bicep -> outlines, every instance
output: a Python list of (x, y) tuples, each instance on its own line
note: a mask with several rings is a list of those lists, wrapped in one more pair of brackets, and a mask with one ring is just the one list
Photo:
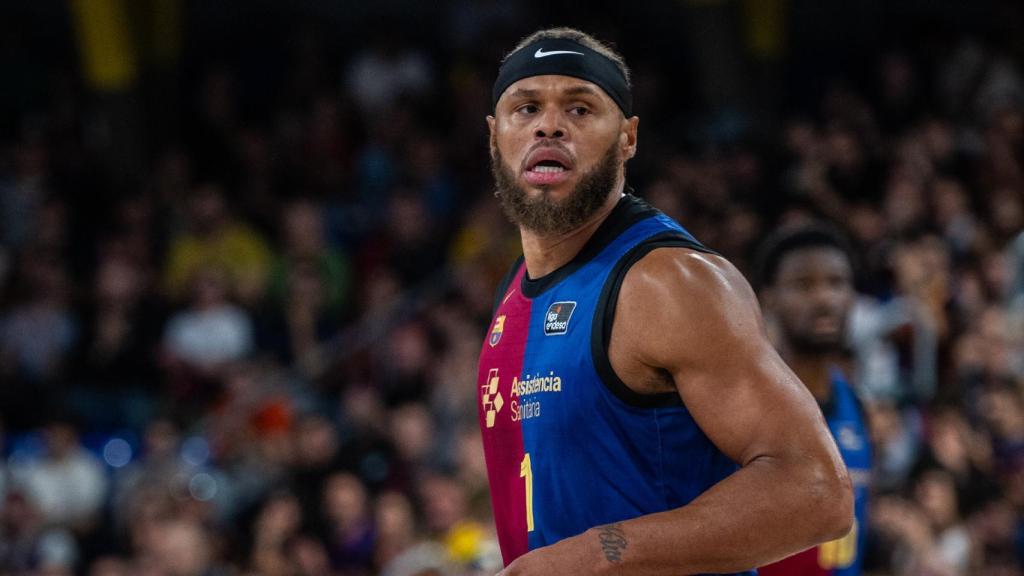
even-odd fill
[(672, 338), (633, 338), (636, 356), (644, 363), (667, 372), (696, 423), (721, 451), (742, 465), (758, 458), (829, 450), (828, 429), (814, 399), (773, 348), (765, 334), (756, 298), (741, 274), (724, 259), (699, 253), (666, 250), (652, 252), (648, 262), (641, 261), (624, 281), (623, 296), (639, 304), (626, 307), (627, 326), (643, 326), (648, 333), (676, 335)]
[(739, 463), (745, 464), (759, 457), (776, 456), (792, 453), (808, 453), (829, 447), (827, 426), (813, 398), (763, 337), (760, 342), (739, 344), (720, 353), (708, 351), (709, 359), (677, 368), (671, 372), (680, 395), (699, 426), (718, 448)]

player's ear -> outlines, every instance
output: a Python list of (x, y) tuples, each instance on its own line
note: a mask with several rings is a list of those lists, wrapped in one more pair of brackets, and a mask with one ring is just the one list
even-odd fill
[(631, 117), (623, 119), (623, 125), (620, 137), (621, 149), (624, 159), (630, 159), (634, 157), (637, 151), (638, 145), (638, 127), (639, 119), (636, 115)]
[(487, 123), (489, 132), (489, 149), (492, 160), (496, 157), (496, 148), (495, 125), (495, 117), (492, 115), (487, 115), (485, 119)]

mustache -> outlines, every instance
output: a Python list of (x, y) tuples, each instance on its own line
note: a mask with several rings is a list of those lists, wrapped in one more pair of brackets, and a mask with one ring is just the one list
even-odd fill
[(824, 319), (843, 318), (849, 313), (839, 308), (816, 308), (810, 311), (809, 316), (812, 320)]

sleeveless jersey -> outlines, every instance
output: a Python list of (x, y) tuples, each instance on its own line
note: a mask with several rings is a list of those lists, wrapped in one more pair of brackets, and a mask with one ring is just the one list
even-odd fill
[(871, 448), (863, 409), (853, 390), (840, 371), (832, 370), (832, 399), (823, 409), (828, 425), (850, 474), (854, 491), (855, 526), (846, 537), (817, 546), (768, 566), (758, 569), (761, 576), (860, 576), (865, 542), (868, 508), (869, 483), (871, 470)]
[[(597, 526), (683, 506), (739, 468), (704, 435), (676, 393), (644, 395), (633, 392), (614, 373), (606, 352), (620, 286), (628, 267), (657, 247), (682, 247), (708, 252), (681, 226), (640, 199), (627, 194), (573, 260), (558, 270), (539, 279), (529, 279), (520, 257), (498, 291), (494, 316), (481, 352), (478, 376), (478, 409), (499, 543), (506, 565), (530, 550), (549, 545)], [(673, 334), (651, 334), (650, 338), (672, 338)], [(681, 317), (678, 330), (689, 329)]]

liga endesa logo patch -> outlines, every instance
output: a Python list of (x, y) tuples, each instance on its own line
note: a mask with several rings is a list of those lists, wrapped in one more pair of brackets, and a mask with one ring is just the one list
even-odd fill
[(544, 329), (545, 335), (559, 335), (567, 332), (569, 322), (574, 311), (577, 303), (569, 301), (567, 302), (554, 302), (549, 308), (545, 316)]

